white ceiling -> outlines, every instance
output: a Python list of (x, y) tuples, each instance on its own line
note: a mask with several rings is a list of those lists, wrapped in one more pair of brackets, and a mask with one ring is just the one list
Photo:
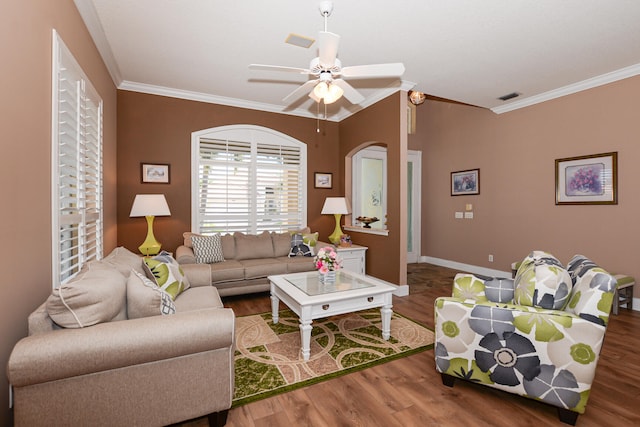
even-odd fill
[[(334, 10), (328, 21), (328, 30), (341, 36), (338, 56), (345, 66), (403, 61), (407, 69), (401, 80), (348, 80), (367, 98), (360, 106), (354, 106), (344, 99), (328, 106), (329, 119), (339, 120), (401, 88), (419, 90), (432, 96), (488, 108), (500, 113), (640, 74), (640, 0), (334, 0)], [(298, 74), (248, 70), (248, 64), (255, 63), (307, 68), (310, 60), (317, 55), (317, 42), (307, 49), (284, 43), (290, 32), (317, 39), (317, 32), (323, 30), (324, 20), (318, 9), (321, 0), (74, 0), (117, 86), (124, 89), (304, 116), (316, 117), (316, 104), (306, 97), (290, 107), (281, 100), (309, 78)], [(496, 98), (512, 92), (522, 93), (518, 98), (505, 102)]]

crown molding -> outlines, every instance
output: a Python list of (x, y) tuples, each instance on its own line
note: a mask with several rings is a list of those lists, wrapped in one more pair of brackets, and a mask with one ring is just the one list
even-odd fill
[[(286, 110), (282, 105), (277, 105), (250, 101), (233, 98), (218, 96), (201, 92), (189, 91), (142, 83), (129, 81), (124, 80), (118, 85), (118, 89), (149, 94), (228, 106), (296, 116), (308, 118), (317, 119), (316, 115), (305, 109)], [(336, 114), (330, 116), (325, 120), (339, 122), (349, 117), (359, 111), (375, 103), (400, 90), (408, 90), (416, 85), (411, 82), (399, 82), (377, 91), (372, 95), (365, 99), (363, 103), (356, 105), (352, 105)]]
[(536, 95), (518, 100), (502, 106), (491, 108), (494, 113), (500, 114), (565, 96), (589, 89), (635, 76), (640, 74), (640, 63), (585, 80), (556, 89)]
[(89, 32), (116, 87), (120, 85), (122, 81), (121, 73), (118, 66), (106, 37), (96, 10), (92, 1), (84, 0), (74, 0), (75, 5), (81, 16)]

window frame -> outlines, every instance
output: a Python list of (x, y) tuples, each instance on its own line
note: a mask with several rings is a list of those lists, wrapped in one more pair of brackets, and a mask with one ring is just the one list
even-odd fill
[[(52, 287), (56, 288), (75, 277), (84, 265), (89, 261), (101, 259), (103, 254), (103, 101), (80, 66), (55, 29), (52, 38), (52, 170), (51, 189), (52, 227)], [(66, 78), (72, 82), (65, 87), (62, 83)], [(65, 155), (75, 157), (70, 161), (65, 161)], [(73, 96), (64, 96), (63, 92), (69, 93), (70, 88)]]
[[(300, 153), (298, 186), (300, 191), (299, 218), (300, 223), (295, 227), (306, 228), (307, 220), (307, 148), (306, 144), (287, 135), (269, 128), (252, 125), (228, 125), (203, 130), (192, 133), (191, 150), (191, 160), (192, 168), (191, 185), (192, 189), (191, 200), (191, 230), (196, 233), (201, 233), (200, 192), (200, 144), (202, 139), (229, 141), (244, 144), (250, 144), (250, 150), (252, 159), (249, 165), (251, 169), (249, 173), (251, 181), (249, 185), (256, 185), (257, 180), (256, 173), (256, 160), (258, 145), (266, 145), (292, 147), (298, 148)], [(247, 215), (250, 229), (245, 232), (256, 234), (264, 230), (258, 227), (258, 193), (251, 196), (254, 197), (253, 204), (249, 206)], [(212, 232), (229, 233), (240, 230), (227, 228), (223, 230), (217, 230)], [(281, 228), (274, 230), (270, 228), (269, 231), (286, 231)], [(211, 230), (202, 234), (211, 234)], [(293, 227), (285, 227), (290, 230)]]

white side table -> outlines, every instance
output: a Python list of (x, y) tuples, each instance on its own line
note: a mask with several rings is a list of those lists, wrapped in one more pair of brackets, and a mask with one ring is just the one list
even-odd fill
[(360, 274), (366, 274), (366, 255), (367, 247), (353, 244), (355, 245), (347, 247), (336, 247), (336, 250), (340, 259), (342, 259), (342, 267), (347, 270), (353, 272)]

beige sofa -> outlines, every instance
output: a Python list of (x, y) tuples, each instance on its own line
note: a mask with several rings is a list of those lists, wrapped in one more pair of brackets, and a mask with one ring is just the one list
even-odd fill
[[(7, 368), (7, 375), (13, 390), (14, 421), (16, 426), (86, 425), (97, 426), (163, 426), (207, 415), (211, 425), (224, 425), (232, 401), (234, 386), (234, 371), (233, 366), (235, 317), (232, 310), (224, 308), (215, 287), (193, 284), (173, 301), (175, 314), (159, 315), (160, 306), (168, 301), (157, 297), (158, 291), (142, 283), (142, 258), (122, 248), (118, 248), (101, 262), (92, 263), (82, 271), (77, 280), (57, 291), (29, 317), (29, 336), (19, 341), (11, 353)], [(57, 305), (60, 294), (64, 294), (62, 307), (69, 306), (67, 313)], [(87, 294), (95, 293), (95, 300), (86, 305)], [(142, 294), (156, 299), (139, 299)], [(66, 326), (60, 327), (52, 318)]]
[[(313, 257), (301, 256), (289, 257), (292, 232), (274, 233), (264, 232), (257, 235), (238, 233), (223, 235), (221, 239), (224, 261), (212, 263), (197, 263), (191, 239), (194, 233), (184, 232), (184, 244), (176, 248), (176, 258), (191, 283), (199, 286), (208, 285), (215, 286), (221, 296), (225, 296), (268, 291), (270, 286), (267, 276), (271, 275), (310, 271), (314, 270)], [(300, 234), (310, 234), (308, 229), (300, 230)], [(315, 246), (320, 247), (327, 244), (319, 242)]]

